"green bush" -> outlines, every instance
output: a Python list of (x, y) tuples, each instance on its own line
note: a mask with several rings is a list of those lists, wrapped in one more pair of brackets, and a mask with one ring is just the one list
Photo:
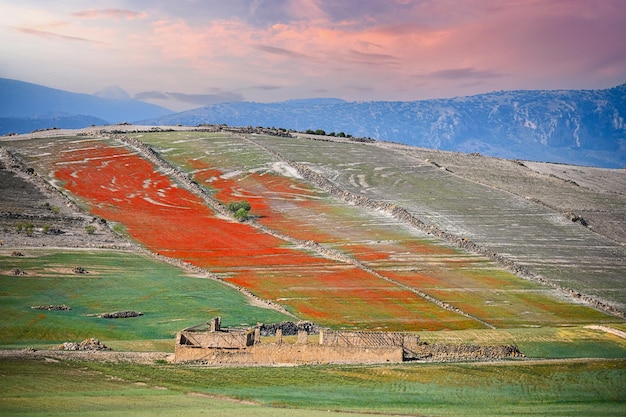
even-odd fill
[(235, 213), (241, 209), (244, 209), (248, 213), (251, 209), (251, 204), (247, 201), (244, 200), (240, 201), (230, 202), (227, 204), (227, 208), (230, 212)]
[(234, 215), (235, 218), (240, 221), (244, 221), (248, 219), (248, 211), (246, 210), (242, 207), (235, 212)]

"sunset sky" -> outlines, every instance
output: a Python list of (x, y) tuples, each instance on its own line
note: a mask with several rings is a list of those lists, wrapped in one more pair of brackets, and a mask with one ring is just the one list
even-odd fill
[(63, 0), (0, 0), (0, 76), (82, 93), (93, 93), (109, 85), (118, 85), (132, 96), (180, 110), (217, 102), (246, 100), (264, 102), (313, 97), (335, 97), (351, 100), (407, 100), (459, 96), (509, 89), (604, 89), (626, 82), (626, 0), (175, 0)]

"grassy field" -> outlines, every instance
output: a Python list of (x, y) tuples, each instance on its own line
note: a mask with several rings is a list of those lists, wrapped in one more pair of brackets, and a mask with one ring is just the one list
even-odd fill
[[(207, 321), (214, 316), (223, 316), (225, 325), (255, 324), (259, 322), (283, 321), (287, 317), (273, 310), (252, 306), (240, 292), (216, 281), (193, 276), (181, 269), (145, 256), (116, 251), (56, 250), (31, 249), (23, 251), (24, 257), (10, 257), (10, 251), (0, 251), (0, 347), (34, 346), (71, 341), (80, 341), (88, 337), (96, 337), (104, 341), (120, 341), (168, 339), (169, 349), (173, 349), (173, 337), (178, 330)], [(140, 317), (125, 319), (100, 319), (97, 314), (125, 310), (132, 310), (145, 313)], [(51, 311), (33, 310), (30, 306), (62, 304), (70, 305), (71, 311)], [(71, 271), (74, 266), (81, 266), (87, 270), (88, 274), (76, 274)], [(14, 276), (10, 273), (15, 267), (26, 271), (28, 275)]]
[(470, 330), (439, 332), (420, 332), (421, 340), (428, 343), (455, 344), (465, 343), (483, 345), (514, 344), (529, 358), (616, 358), (626, 359), (626, 340), (612, 334), (599, 330), (590, 329), (583, 327), (534, 327), (492, 330)]
[(218, 369), (185, 367), (166, 365), (136, 365), (18, 360), (0, 360), (0, 388), (3, 393), (0, 403), (0, 412), (3, 416), (46, 415), (112, 416), (117, 415), (160, 415), (177, 416), (200, 415), (278, 416), (345, 415), (349, 413), (371, 413), (385, 415), (466, 416), (540, 415), (565, 416), (577, 415), (620, 416), (626, 411), (626, 362), (622, 360), (564, 362), (524, 363), (435, 365), (411, 364), (400, 366), (328, 366), (285, 368), (240, 368)]

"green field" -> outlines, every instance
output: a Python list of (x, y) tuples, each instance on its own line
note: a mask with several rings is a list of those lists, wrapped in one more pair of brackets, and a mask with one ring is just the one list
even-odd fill
[[(0, 313), (3, 318), (0, 322), (0, 347), (35, 346), (82, 340), (89, 337), (96, 337), (104, 341), (156, 340), (167, 339), (172, 350), (174, 334), (183, 328), (205, 322), (216, 316), (223, 316), (225, 326), (252, 325), (258, 322), (273, 322), (283, 320), (287, 317), (273, 310), (251, 306), (247, 298), (238, 291), (214, 280), (193, 276), (182, 269), (159, 261), (151, 257), (118, 251), (56, 250), (23, 249), (24, 257), (12, 257), (8, 251), (0, 252)], [(126, 310), (143, 312), (143, 316), (125, 319), (99, 319), (98, 314)], [(70, 306), (72, 311), (51, 311), (33, 310), (31, 306), (64, 304)], [(76, 274), (71, 271), (75, 265), (87, 269), (88, 274)], [(26, 271), (28, 275), (14, 276), (10, 273), (15, 267)]]
[(328, 366), (281, 368), (199, 368), (164, 365), (135, 365), (65, 362), (43, 362), (31, 360), (0, 360), (0, 388), (3, 393), (0, 403), (0, 413), (4, 416), (44, 415), (48, 416), (73, 415), (89, 416), (144, 415), (278, 416), (345, 415), (349, 412), (385, 415), (464, 416), (540, 415), (561, 416), (583, 415), (622, 416), (626, 410), (626, 360), (612, 360), (565, 362), (555, 361), (540, 363), (509, 362), (500, 364), (416, 364), (373, 366)]

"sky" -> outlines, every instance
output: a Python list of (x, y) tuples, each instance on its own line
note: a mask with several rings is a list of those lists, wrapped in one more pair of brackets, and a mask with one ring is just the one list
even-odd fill
[(312, 97), (335, 97), (351, 101), (396, 100), (407, 101), (472, 95), (502, 90), (575, 89), (603, 89), (626, 83), (626, 0), (92, 0), (88, 1), (0, 0), (0, 77), (15, 79), (80, 93), (94, 93), (108, 86), (118, 86), (134, 97), (179, 111), (219, 102), (242, 101), (269, 102)]

